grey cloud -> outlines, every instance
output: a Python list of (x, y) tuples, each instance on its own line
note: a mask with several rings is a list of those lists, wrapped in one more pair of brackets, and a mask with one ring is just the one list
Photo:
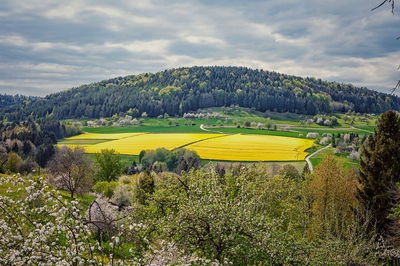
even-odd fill
[(398, 34), (399, 17), (391, 15), (389, 10), (382, 9), (372, 13), (369, 9), (375, 5), (375, 0), (358, 0), (350, 2), (344, 0), (308, 1), (285, 0), (279, 1), (256, 0), (251, 2), (239, 0), (209, 1), (159, 1), (155, 0), (137, 1), (115, 1), (111, 4), (107, 1), (92, 0), (72, 1), (55, 1), (37, 0), (16, 1), (6, 0), (0, 11), (0, 93), (23, 93), (31, 95), (43, 95), (83, 84), (122, 75), (161, 71), (165, 68), (198, 65), (238, 65), (277, 71), (294, 75), (309, 76), (386, 90), (394, 84), (399, 74), (395, 68), (399, 42), (394, 39)]

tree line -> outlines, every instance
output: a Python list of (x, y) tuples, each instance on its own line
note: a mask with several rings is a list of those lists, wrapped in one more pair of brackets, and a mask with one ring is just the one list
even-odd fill
[(73, 126), (66, 125), (54, 119), (42, 119), (36, 122), (30, 120), (26, 120), (21, 122), (5, 123), (0, 123), (0, 173), (11, 172), (15, 172), (28, 173), (36, 169), (45, 168), (55, 152), (55, 145), (58, 139), (79, 134), (81, 131)]
[(11, 121), (19, 121), (29, 116), (34, 119), (53, 115), (55, 119), (78, 118), (89, 118), (110, 117), (115, 114), (126, 113), (135, 117), (139, 117), (144, 113), (151, 117), (167, 114), (171, 116), (181, 116), (185, 113), (201, 108), (237, 105), (244, 107), (250, 107), (262, 112), (266, 111), (289, 112), (313, 115), (323, 113), (355, 111), (361, 113), (382, 113), (391, 109), (400, 110), (400, 99), (396, 96), (335, 82), (328, 82), (313, 78), (303, 78), (261, 70), (255, 70), (243, 67), (198, 67), (171, 69), (153, 74), (149, 73), (116, 78), (86, 85), (68, 90), (0, 109), (0, 116)]

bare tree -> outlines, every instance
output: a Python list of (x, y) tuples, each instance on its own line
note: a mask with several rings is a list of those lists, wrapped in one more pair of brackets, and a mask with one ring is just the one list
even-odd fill
[(50, 161), (48, 165), (48, 169), (51, 175), (50, 182), (58, 188), (68, 190), (71, 194), (71, 198), (73, 198), (75, 193), (82, 192), (86, 190), (89, 187), (93, 171), (91, 163), (87, 161), (84, 155), (84, 149), (78, 147), (71, 149), (66, 146), (63, 146), (57, 150), (54, 158)]

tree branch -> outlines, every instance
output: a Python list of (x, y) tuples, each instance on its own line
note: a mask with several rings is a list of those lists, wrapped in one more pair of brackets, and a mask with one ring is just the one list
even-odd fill
[(373, 11), (379, 8), (385, 4), (387, 3), (391, 4), (391, 11), (394, 15), (394, 11), (395, 5), (394, 7), (395, 1), (396, 0), (385, 0), (382, 2), (377, 6), (371, 9), (371, 11)]

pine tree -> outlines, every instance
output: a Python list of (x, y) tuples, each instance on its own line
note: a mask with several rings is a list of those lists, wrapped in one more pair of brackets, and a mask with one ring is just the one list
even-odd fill
[(367, 143), (363, 144), (362, 155), (360, 162), (360, 171), (359, 180), (361, 185), (358, 191), (357, 196), (361, 204), (371, 217), (371, 228), (375, 226), (377, 234), (385, 237), (390, 236), (389, 228), (392, 222), (388, 217), (391, 209), (395, 203), (390, 195), (396, 182), (400, 182), (400, 118), (395, 111), (389, 111), (381, 115), (378, 121), (378, 126), (373, 135), (369, 136)]

